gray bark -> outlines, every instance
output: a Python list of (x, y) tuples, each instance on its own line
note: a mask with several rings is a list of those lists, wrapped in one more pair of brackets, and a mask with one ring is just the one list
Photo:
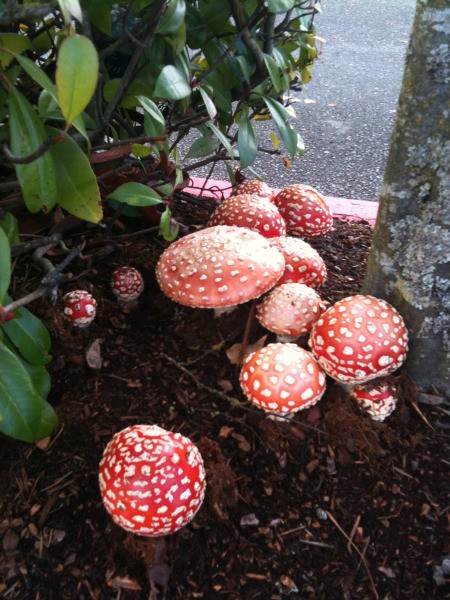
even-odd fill
[(404, 368), (422, 389), (435, 389), (450, 396), (450, 46), (450, 6), (447, 0), (418, 0), (414, 25), (409, 46), (393, 135), (381, 194), (379, 211), (363, 291), (384, 298), (395, 306), (404, 318), (410, 333), (410, 347)]

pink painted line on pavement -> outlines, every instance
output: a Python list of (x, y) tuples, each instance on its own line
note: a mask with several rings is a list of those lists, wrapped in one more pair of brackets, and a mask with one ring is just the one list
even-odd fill
[[(357, 220), (363, 220), (373, 225), (375, 224), (378, 210), (378, 202), (344, 198), (325, 196), (335, 217), (340, 219)], [(231, 192), (231, 186), (229, 182), (221, 180), (205, 180), (204, 178), (190, 177), (190, 182), (188, 186), (184, 188), (185, 192), (212, 198), (216, 198), (220, 200), (229, 196)], [(279, 192), (275, 188), (274, 192)]]

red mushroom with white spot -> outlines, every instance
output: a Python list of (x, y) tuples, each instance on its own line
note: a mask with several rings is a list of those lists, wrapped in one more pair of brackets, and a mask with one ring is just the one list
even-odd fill
[(205, 492), (205, 471), (203, 461), (198, 449), (190, 440), (180, 434), (167, 431), (156, 425), (132, 425), (114, 435), (104, 450), (99, 469), (99, 483), (101, 496), (106, 509), (116, 524), (126, 530), (143, 536), (156, 537), (173, 533), (192, 521), (203, 501)]
[(318, 363), (311, 353), (292, 343), (272, 343), (250, 354), (246, 359), (240, 373), (240, 380), (241, 386), (248, 400), (269, 413), (287, 416), (316, 404), (322, 396), (325, 390), (325, 375)]
[(274, 286), (284, 270), (284, 258), (280, 251), (270, 245), (269, 241), (258, 233), (245, 228), (226, 226), (215, 226), (194, 232), (174, 242), (164, 251), (156, 266), (156, 275), (160, 288), (169, 298), (183, 305), (200, 308), (221, 308), (234, 306), (260, 296)]
[(128, 266), (120, 266), (115, 269), (112, 275), (111, 282), (111, 288), (113, 292), (118, 299), (119, 303), (124, 306), (137, 300), (143, 291), (144, 289), (144, 282), (141, 273), (135, 268)]
[(367, 382), (369, 383), (355, 385), (351, 391), (352, 395), (358, 404), (373, 420), (382, 422), (394, 412), (397, 402), (397, 390), (395, 384), (385, 381), (376, 380)]
[(290, 236), (282, 236), (275, 238), (271, 238), (270, 242), (282, 252), (286, 262), (285, 271), (277, 285), (289, 282), (293, 282), (302, 283), (317, 290), (323, 284), (327, 276), (327, 271), (325, 263), (319, 253), (307, 242), (301, 239)]
[(245, 181), (235, 187), (232, 193), (233, 196), (238, 195), (245, 194), (249, 194), (258, 196), (273, 201), (275, 197), (275, 194), (271, 188), (264, 182), (257, 180), (252, 180), (250, 181)]
[(300, 283), (284, 283), (273, 288), (258, 305), (256, 315), (258, 320), (264, 328), (284, 338), (277, 341), (284, 341), (308, 334), (314, 324), (325, 310), (325, 306), (319, 295), (312, 288)]
[(207, 226), (226, 225), (244, 227), (256, 231), (265, 237), (270, 238), (286, 235), (286, 227), (283, 219), (278, 209), (270, 200), (253, 195), (247, 194), (240, 194), (242, 195), (231, 196), (221, 202), (212, 215)]
[(323, 195), (314, 188), (310, 186), (301, 184), (293, 184), (282, 189), (276, 196), (274, 201), (285, 221), (288, 234), (297, 235), (304, 238), (309, 238), (321, 235), (325, 233), (332, 227), (333, 219), (331, 208)]
[(393, 372), (405, 361), (408, 344), (408, 334), (403, 319), (396, 309), (385, 301), (369, 295), (354, 295), (340, 300), (327, 309), (313, 326), (309, 342), (313, 353), (326, 373), (335, 380), (350, 384), (363, 383), (377, 377), (381, 377)]
[(77, 327), (82, 328), (87, 327), (94, 319), (96, 315), (97, 303), (94, 297), (87, 291), (78, 289), (67, 293), (63, 297), (63, 304), (64, 302), (63, 312), (65, 319)]

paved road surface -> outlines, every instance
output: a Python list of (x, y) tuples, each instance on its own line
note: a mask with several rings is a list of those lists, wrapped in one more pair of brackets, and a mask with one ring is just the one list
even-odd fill
[(415, 0), (351, 0), (322, 0), (322, 14), (316, 16), (317, 35), (326, 40), (321, 56), (314, 67), (313, 78), (298, 95), (294, 106), (297, 114), (296, 125), (305, 142), (306, 148), (305, 155), (287, 170), (276, 160), (268, 167), (266, 157), (256, 165), (258, 172), (267, 173), (266, 182), (278, 187), (299, 181), (313, 185), (327, 195), (373, 200), (378, 198), (383, 175), (403, 72), (404, 61), (415, 10)]

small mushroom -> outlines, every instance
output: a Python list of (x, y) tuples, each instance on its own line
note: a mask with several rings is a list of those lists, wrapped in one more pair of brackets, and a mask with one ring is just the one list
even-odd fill
[(111, 288), (113, 292), (118, 299), (119, 303), (124, 306), (135, 301), (140, 296), (144, 289), (144, 282), (142, 276), (138, 270), (129, 266), (120, 266), (114, 270), (111, 280)]
[(132, 425), (115, 434), (104, 450), (99, 469), (99, 483), (101, 496), (106, 509), (116, 524), (128, 531), (145, 536), (156, 537), (173, 533), (189, 523), (194, 517), (203, 502), (205, 490), (205, 471), (203, 461), (198, 449), (190, 440), (180, 434), (167, 431), (155, 425)]
[(96, 315), (97, 303), (94, 297), (88, 292), (84, 290), (74, 290), (64, 295), (63, 298), (64, 306), (63, 311), (65, 319), (75, 326), (81, 328), (87, 327), (94, 319)]
[(260, 296), (274, 286), (284, 270), (284, 259), (280, 251), (270, 245), (269, 241), (258, 233), (245, 228), (228, 226), (214, 226), (192, 233), (174, 242), (164, 251), (156, 266), (156, 275), (160, 288), (169, 298), (183, 305), (200, 308), (220, 308), (234, 306)]
[(252, 353), (246, 358), (240, 374), (240, 380), (241, 386), (247, 398), (253, 403), (267, 412), (277, 415), (289, 415), (301, 410), (308, 408), (318, 402), (325, 389), (325, 374), (311, 353), (292, 343), (272, 343)]
[(252, 180), (248, 181), (245, 181), (235, 187), (232, 193), (233, 196), (244, 194), (249, 194), (258, 196), (261, 198), (266, 198), (271, 201), (275, 200), (274, 199), (275, 195), (272, 189), (264, 182), (257, 180)]
[(327, 271), (325, 263), (319, 253), (307, 242), (299, 238), (288, 236), (280, 236), (282, 237), (271, 238), (270, 242), (282, 252), (285, 259), (285, 270), (277, 284), (292, 282), (302, 283), (317, 290), (323, 284), (327, 276)]
[(324, 234), (332, 227), (333, 222), (333, 218), (331, 210), (324, 196), (314, 188), (310, 186), (301, 184), (293, 184), (282, 189), (275, 198), (274, 201), (285, 221), (288, 233), (302, 237), (309, 238)]
[(258, 305), (256, 316), (263, 327), (283, 338), (277, 341), (286, 341), (309, 333), (313, 325), (324, 311), (325, 306), (320, 297), (312, 288), (300, 283), (284, 283), (273, 288)]
[(384, 381), (377, 380), (371, 381), (365, 384), (359, 384), (354, 386), (351, 392), (357, 403), (373, 420), (382, 422), (394, 412), (397, 402), (397, 390), (395, 384)]
[(283, 219), (278, 209), (270, 200), (255, 195), (247, 194), (240, 194), (242, 195), (231, 196), (223, 201), (216, 209), (209, 220), (208, 226), (225, 225), (243, 227), (253, 230), (268, 238), (282, 236), (286, 234), (286, 227)]
[(395, 308), (385, 301), (369, 295), (353, 295), (340, 300), (327, 309), (313, 326), (309, 342), (313, 353), (326, 373), (335, 380), (350, 384), (363, 383), (375, 378), (384, 376), (398, 369), (406, 358), (408, 334), (403, 319)]

